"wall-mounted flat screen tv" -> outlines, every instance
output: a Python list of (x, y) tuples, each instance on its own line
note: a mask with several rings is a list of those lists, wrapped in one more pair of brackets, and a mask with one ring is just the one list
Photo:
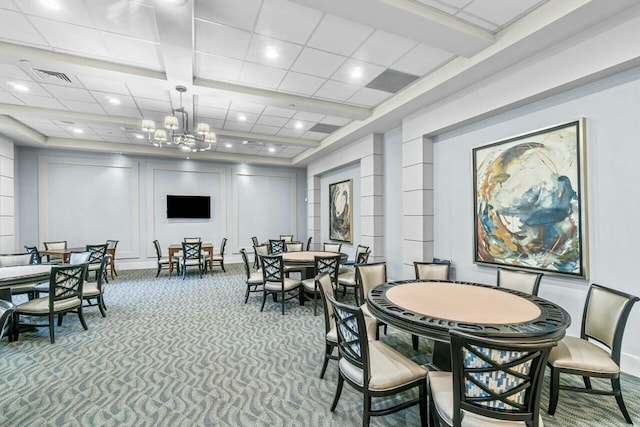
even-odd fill
[(210, 196), (198, 196), (176, 195), (167, 195), (167, 218), (210, 218)]

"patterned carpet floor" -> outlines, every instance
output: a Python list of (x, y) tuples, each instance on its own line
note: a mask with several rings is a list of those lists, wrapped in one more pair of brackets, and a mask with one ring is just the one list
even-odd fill
[[(261, 294), (252, 294), (247, 305), (243, 304), (245, 285), (241, 265), (229, 265), (226, 272), (202, 278), (190, 273), (184, 281), (175, 277), (169, 279), (164, 271), (158, 279), (153, 270), (124, 271), (106, 287), (107, 318), (102, 318), (96, 307), (84, 310), (89, 329), (85, 332), (74, 314), (67, 316), (62, 326), (56, 328), (56, 345), (50, 345), (46, 328), (21, 334), (19, 342), (0, 341), (0, 426), (357, 426), (361, 425), (362, 397), (346, 384), (336, 411), (332, 414), (329, 409), (334, 394), (337, 375), (336, 362), (330, 362), (324, 379), (319, 379), (324, 347), (324, 322), (321, 312), (314, 318), (311, 304), (302, 307), (293, 301), (288, 302), (285, 316), (280, 315), (280, 305), (268, 299), (264, 312), (260, 313)], [(543, 413), (545, 426), (609, 427), (625, 425), (613, 398), (562, 393), (555, 418)], [(421, 364), (429, 361), (427, 340), (421, 340), (420, 351), (413, 352), (409, 334), (391, 329), (382, 339)], [(634, 421), (640, 422), (640, 379), (624, 374), (622, 384), (628, 408)], [(396, 414), (372, 419), (372, 425), (397, 426), (419, 425), (419, 410), (414, 407)], [(542, 396), (543, 407), (548, 403), (548, 381)], [(563, 377), (563, 382), (581, 384), (578, 380)]]

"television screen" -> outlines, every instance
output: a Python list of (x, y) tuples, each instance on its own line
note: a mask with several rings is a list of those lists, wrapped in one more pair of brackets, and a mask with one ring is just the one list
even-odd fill
[(197, 196), (175, 195), (167, 195), (167, 218), (210, 218), (210, 196)]

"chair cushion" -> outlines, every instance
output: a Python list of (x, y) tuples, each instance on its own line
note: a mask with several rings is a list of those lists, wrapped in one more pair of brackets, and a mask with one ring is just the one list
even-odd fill
[(100, 269), (100, 264), (89, 264), (88, 269), (88, 271), (96, 271)]
[[(453, 378), (451, 372), (433, 371), (429, 371), (428, 376), (429, 384), (432, 400), (439, 415), (443, 419), (451, 426), (453, 423), (453, 412), (454, 408), (453, 401)], [(523, 422), (515, 422), (493, 419), (464, 411), (463, 410), (462, 427), (490, 427), (494, 426), (505, 427), (524, 427), (527, 425)], [(541, 415), (539, 421), (539, 426), (544, 427)]]
[(315, 278), (308, 278), (310, 279), (306, 279), (302, 280), (302, 284), (307, 291), (311, 292), (315, 292), (316, 289), (315, 284)]
[(338, 276), (338, 283), (341, 285), (352, 286), (356, 286), (355, 274), (355, 270), (352, 270), (345, 273), (340, 273)]
[(218, 254), (214, 254), (212, 258), (213, 258), (213, 261), (219, 261), (223, 260), (223, 256), (222, 256)]
[(263, 282), (263, 276), (262, 271), (258, 270), (260, 271), (251, 272), (250, 275), (249, 279), (247, 279), (246, 283), (249, 284), (262, 284)]
[(83, 285), (83, 297), (97, 296), (100, 295), (100, 291), (98, 290), (96, 282), (87, 282), (85, 281)]
[(292, 290), (296, 288), (301, 285), (301, 281), (296, 279), (284, 278), (284, 285), (282, 288), (280, 282), (266, 282), (264, 286), (266, 290), (281, 290), (284, 286), (285, 291)]
[(181, 259), (180, 262), (181, 264), (185, 263), (183, 264), (190, 266), (199, 265), (201, 264), (201, 260), (195, 259), (184, 259), (186, 260)]
[(341, 267), (338, 272), (338, 275), (342, 274), (346, 274), (351, 273), (355, 274), (355, 271), (353, 267)]
[(576, 337), (570, 336), (566, 336), (559, 342), (557, 346), (552, 348), (548, 361), (553, 367), (605, 374), (617, 375), (620, 371), (619, 367), (611, 358), (610, 354), (600, 347), (586, 340)]
[[(369, 383), (369, 389), (373, 391), (383, 391), (392, 389), (407, 384), (424, 377), (427, 375), (427, 369), (417, 364), (381, 341), (369, 341), (369, 347), (370, 367), (371, 377)], [(341, 358), (339, 364), (340, 371), (352, 381), (363, 387), (363, 375), (362, 370), (349, 362), (345, 358)]]
[[(17, 312), (25, 314), (45, 314), (49, 312), (49, 297), (44, 297), (30, 300), (15, 307)], [(54, 310), (55, 312), (67, 310), (81, 305), (81, 300), (74, 297), (54, 302)]]

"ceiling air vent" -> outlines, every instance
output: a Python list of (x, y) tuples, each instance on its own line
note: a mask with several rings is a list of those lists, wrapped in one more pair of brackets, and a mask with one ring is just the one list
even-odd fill
[(309, 131), (314, 132), (330, 134), (340, 128), (340, 126), (333, 125), (329, 124), (319, 123), (310, 128)]
[(56, 80), (61, 81), (67, 83), (73, 83), (69, 77), (65, 74), (61, 72), (58, 72), (33, 68), (34, 74), (42, 80), (45, 81), (49, 81)]
[(387, 69), (366, 85), (366, 87), (392, 93), (396, 93), (417, 79), (419, 78), (417, 76), (395, 70)]

